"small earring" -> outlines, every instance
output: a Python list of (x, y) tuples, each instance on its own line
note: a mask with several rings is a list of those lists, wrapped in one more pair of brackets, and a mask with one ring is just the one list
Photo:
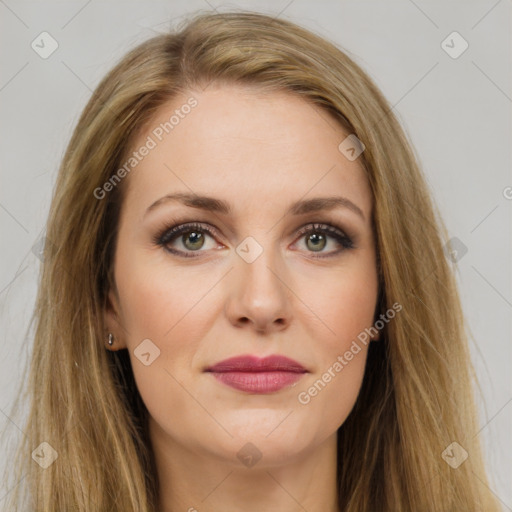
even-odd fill
[(109, 333), (108, 338), (108, 345), (111, 346), (114, 344), (114, 337), (112, 333)]

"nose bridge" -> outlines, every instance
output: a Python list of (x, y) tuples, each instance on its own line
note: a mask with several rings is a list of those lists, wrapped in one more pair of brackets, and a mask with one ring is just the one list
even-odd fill
[[(238, 321), (242, 318), (249, 319), (257, 325), (259, 330), (263, 330), (278, 319), (281, 324), (289, 315), (290, 307), (286, 284), (286, 276), (279, 252), (278, 244), (273, 244), (271, 236), (266, 236), (264, 244), (259, 242), (255, 237), (249, 236), (240, 243), (236, 249), (237, 255), (237, 260), (235, 264), (235, 271), (232, 275), (235, 281), (231, 296), (231, 313), (237, 316), (233, 320)], [(265, 237), (259, 236), (260, 240)]]
[[(283, 267), (280, 263), (279, 249), (278, 244), (274, 244), (271, 236), (266, 236), (265, 241), (261, 243), (253, 237), (249, 236), (238, 245), (236, 252), (242, 261), (238, 261), (236, 265), (240, 267), (242, 278), (245, 284), (244, 289), (251, 291), (251, 293), (262, 291), (266, 293), (281, 293), (283, 287), (282, 278), (279, 278), (279, 273), (283, 273)], [(264, 238), (262, 234), (259, 238), (261, 240)]]

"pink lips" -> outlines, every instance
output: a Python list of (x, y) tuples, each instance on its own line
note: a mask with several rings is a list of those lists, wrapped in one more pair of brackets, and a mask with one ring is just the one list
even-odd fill
[(268, 393), (277, 391), (298, 381), (308, 371), (301, 365), (295, 361), (283, 356), (273, 355), (261, 359), (254, 356), (244, 356), (234, 357), (220, 362), (206, 369), (205, 371), (212, 373), (215, 378), (227, 385), (239, 390), (254, 393)]

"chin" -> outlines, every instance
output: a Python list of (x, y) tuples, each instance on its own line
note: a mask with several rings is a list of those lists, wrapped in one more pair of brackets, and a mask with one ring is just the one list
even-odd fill
[(214, 457), (223, 461), (233, 463), (235, 467), (256, 467), (260, 469), (275, 467), (292, 462), (298, 459), (310, 450), (314, 449), (327, 435), (309, 433), (302, 425), (292, 424), (287, 424), (287, 420), (283, 421), (287, 413), (281, 411), (277, 422), (271, 422), (271, 428), (267, 422), (234, 425), (227, 429), (233, 437), (219, 430), (217, 434), (212, 437), (212, 432), (205, 433), (208, 444), (201, 443), (204, 449), (211, 453)]

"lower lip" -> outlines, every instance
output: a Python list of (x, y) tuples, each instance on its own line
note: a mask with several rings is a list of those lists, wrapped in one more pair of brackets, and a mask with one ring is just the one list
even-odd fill
[(269, 371), (267, 372), (212, 372), (213, 376), (224, 384), (241, 391), (256, 393), (269, 393), (278, 391), (297, 382), (305, 373), (299, 373), (283, 371)]

